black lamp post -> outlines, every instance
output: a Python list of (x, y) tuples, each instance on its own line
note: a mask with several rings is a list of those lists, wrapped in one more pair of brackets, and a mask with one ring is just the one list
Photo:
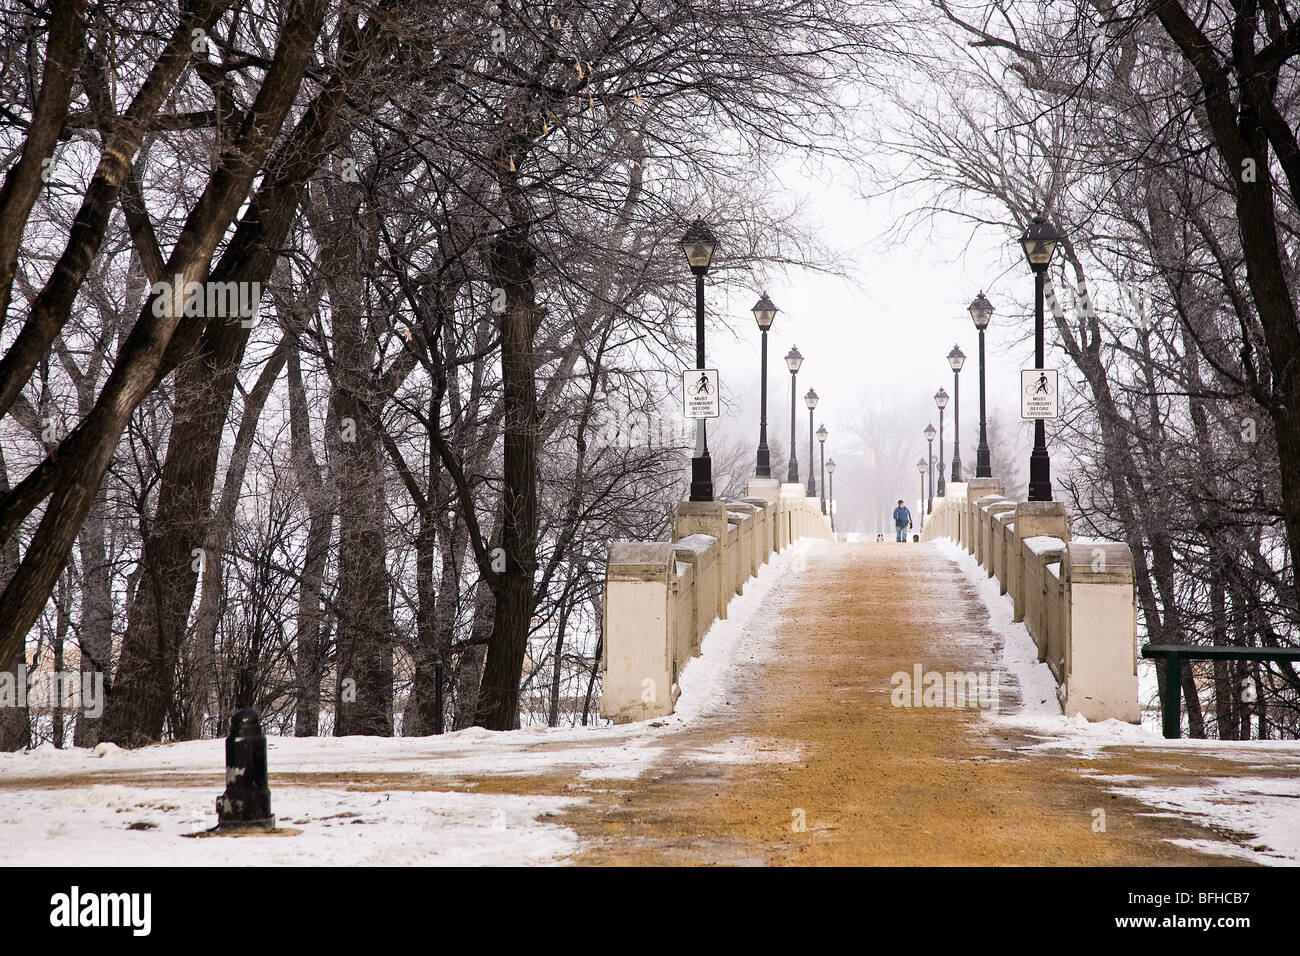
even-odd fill
[[(1046, 271), (1061, 237), (1043, 216), (1036, 215), (1021, 238), (1021, 243), (1035, 278), (1035, 368), (1042, 369), (1045, 363), (1044, 334), (1044, 287)], [(1036, 419), (1034, 447), (1031, 453), (1028, 501), (1051, 501), (1050, 460), (1046, 445), (1044, 419)]]
[(833, 484), (833, 475), (836, 467), (835, 460), (831, 459), (826, 462), (826, 472), (829, 477), (830, 487), (828, 496), (830, 521), (833, 534), (834, 532), (834, 507)]
[(809, 412), (809, 477), (807, 487), (807, 496), (812, 497), (817, 494), (816, 485), (816, 480), (811, 468), (814, 447), (813, 412), (818, 402), (818, 397), (816, 391), (810, 388), (804, 399)]
[(821, 497), (820, 502), (822, 515), (826, 514), (825, 479), (825, 456), (824, 445), (829, 433), (823, 424), (818, 430), (816, 434), (819, 441), (819, 446), (821, 466)]
[(962, 482), (960, 453), (959, 422), (959, 373), (964, 364), (965, 355), (955, 343), (947, 358), (954, 375), (954, 447), (952, 459), (952, 482), (957, 483)]
[(993, 307), (982, 291), (971, 303), (968, 310), (979, 333), (979, 377), (980, 401), (979, 443), (977, 449), (977, 458), (976, 477), (991, 477), (991, 455), (987, 439), (985, 391), (985, 333), (994, 311)]
[(928, 482), (929, 494), (925, 505), (927, 513), (932, 513), (932, 509), (934, 493), (934, 467), (933, 444), (936, 432), (932, 424), (928, 424), (923, 433), (928, 443), (928, 452), (927, 457), (929, 465), (929, 478)]
[(803, 357), (795, 345), (785, 357), (785, 361), (791, 374), (791, 406), (790, 429), (789, 460), (787, 478), (788, 483), (799, 483), (796, 438), (796, 388), (797, 374), (803, 361)]
[[(921, 496), (920, 501), (922, 506), (924, 505), (925, 497), (925, 480), (927, 465), (926, 460), (918, 459), (916, 466), (918, 471), (920, 484), (920, 492)], [(922, 507), (918, 529), (918, 533), (922, 532), (924, 525), (924, 506)]]
[(759, 478), (770, 478), (770, 452), (767, 441), (767, 335), (778, 310), (764, 292), (752, 310), (761, 333), (761, 400), (760, 433), (755, 476)]
[[(679, 241), (696, 281), (696, 368), (701, 369), (705, 367), (704, 320), (704, 277), (707, 273), (716, 247), (716, 238), (702, 220), (696, 219)], [(713, 501), (713, 490), (711, 476), (711, 462), (708, 450), (705, 419), (697, 419), (696, 430), (696, 445), (692, 462), (692, 477), (690, 495), (691, 501)]]
[(939, 440), (938, 479), (938, 487), (936, 497), (945, 497), (945, 487), (943, 453), (943, 430), (944, 410), (949, 401), (949, 397), (944, 389), (940, 388), (933, 398), (940, 413)]

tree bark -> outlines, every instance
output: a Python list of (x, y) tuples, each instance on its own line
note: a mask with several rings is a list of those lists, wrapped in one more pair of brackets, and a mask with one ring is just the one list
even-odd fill
[(537, 315), (534, 284), (536, 258), (523, 209), (514, 209), (514, 221), (492, 245), (488, 268), (506, 295), (506, 307), (501, 319), (502, 379), (504, 397), (502, 547), (505, 553), (505, 570), (498, 575), (493, 630), (486, 657), (475, 720), (476, 725), (497, 731), (517, 728), (519, 685), (534, 605), (537, 518), (536, 447), (538, 416), (532, 345)]

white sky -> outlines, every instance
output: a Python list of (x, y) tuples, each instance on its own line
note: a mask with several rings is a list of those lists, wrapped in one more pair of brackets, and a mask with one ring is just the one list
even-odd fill
[[(769, 336), (769, 429), (784, 442), (788, 438), (789, 378), (782, 357), (795, 344), (806, 359), (798, 376), (800, 444), (806, 441), (807, 413), (801, 398), (810, 386), (821, 396), (816, 417), (831, 433), (826, 452), (833, 458), (836, 438), (863, 393), (897, 395), (904, 408), (923, 398), (937, 428), (939, 419), (930, 398), (941, 385), (952, 394), (952, 374), (945, 357), (956, 342), (969, 357), (962, 373), (963, 451), (973, 474), (978, 415), (978, 338), (966, 306), (982, 289), (996, 308), (987, 336), (989, 414), (1000, 409), (1006, 419), (1018, 421), (1019, 368), (1032, 366), (1032, 276), (1008, 230), (999, 233), (943, 218), (894, 240), (885, 236), (908, 207), (904, 197), (863, 198), (849, 177), (823, 173), (819, 180), (793, 162), (785, 186), (791, 196), (805, 202), (809, 219), (820, 231), (824, 242), (849, 261), (857, 283), (804, 270), (772, 279), (767, 292), (780, 310)], [(761, 290), (729, 296), (715, 285), (706, 292), (710, 314), (725, 323), (731, 334), (715, 326), (708, 342), (708, 365), (719, 368), (724, 391), (758, 390), (759, 333), (750, 311)], [(742, 422), (736, 400), (717, 428), (757, 433), (756, 404), (745, 395)], [(924, 455), (923, 420), (916, 422), (917, 457)], [(946, 438), (951, 441), (952, 404), (948, 405)]]

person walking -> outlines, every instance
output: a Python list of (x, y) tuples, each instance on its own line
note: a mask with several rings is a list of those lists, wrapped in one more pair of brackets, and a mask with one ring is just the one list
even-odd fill
[(898, 499), (898, 505), (893, 512), (893, 516), (896, 526), (896, 542), (907, 542), (907, 532), (912, 526), (912, 518), (909, 510), (905, 505), (903, 499)]

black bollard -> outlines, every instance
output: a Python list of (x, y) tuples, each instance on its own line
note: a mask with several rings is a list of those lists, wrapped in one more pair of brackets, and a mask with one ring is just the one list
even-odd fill
[(262, 731), (258, 713), (250, 708), (240, 709), (232, 718), (230, 733), (226, 740), (226, 791), (217, 799), (218, 831), (247, 830), (275, 830), (275, 819), (272, 813), (267, 771), (267, 743)]

